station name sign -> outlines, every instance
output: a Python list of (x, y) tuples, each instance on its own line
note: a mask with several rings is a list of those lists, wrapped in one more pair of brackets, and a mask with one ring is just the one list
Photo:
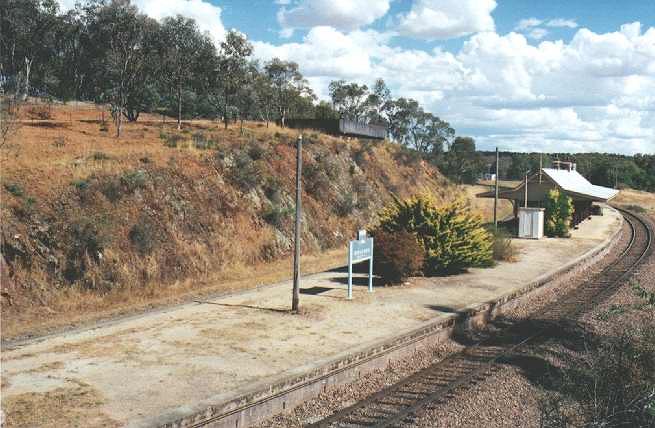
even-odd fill
[(352, 299), (352, 278), (353, 264), (362, 262), (368, 260), (369, 262), (368, 289), (369, 293), (373, 291), (373, 286), (372, 282), (373, 274), (373, 255), (374, 239), (367, 236), (366, 231), (360, 230), (358, 233), (358, 239), (349, 242), (348, 255), (348, 299)]

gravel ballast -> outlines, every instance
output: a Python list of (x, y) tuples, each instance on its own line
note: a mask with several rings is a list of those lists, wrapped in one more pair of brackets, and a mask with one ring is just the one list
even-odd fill
[[(543, 394), (543, 382), (534, 376), (543, 368), (530, 366), (530, 358), (526, 358), (527, 364), (502, 364), (495, 366), (493, 371), (475, 383), (458, 389), (443, 400), (432, 405), (419, 415), (410, 426), (449, 427), (454, 426), (519, 427), (539, 426), (540, 405)], [(349, 385), (331, 390), (306, 403), (287, 414), (277, 415), (259, 426), (264, 427), (286, 427), (299, 426), (317, 421), (339, 409), (346, 407), (389, 385), (462, 349), (463, 345), (456, 340), (451, 339), (440, 344), (438, 348), (418, 352), (413, 356), (395, 364), (384, 370), (374, 372)], [(628, 225), (624, 224), (621, 236), (605, 257), (590, 267), (577, 273), (565, 281), (554, 281), (533, 294), (522, 297), (512, 309), (504, 312), (503, 317), (518, 320), (534, 317), (540, 309), (560, 295), (578, 286), (596, 272), (600, 271), (624, 249), (628, 240)], [(634, 305), (637, 298), (628, 281), (610, 298), (595, 309), (581, 317), (580, 321), (585, 327), (596, 333), (617, 331), (629, 324), (637, 325), (655, 317), (652, 311), (630, 311), (620, 323), (612, 317), (608, 318), (602, 314), (611, 313), (612, 305)], [(653, 289), (655, 282), (655, 256), (651, 255), (633, 277), (646, 288)], [(528, 354), (549, 353), (555, 356), (560, 350), (556, 342), (551, 341), (529, 350)], [(545, 357), (545, 364), (556, 367), (561, 362), (555, 357)]]

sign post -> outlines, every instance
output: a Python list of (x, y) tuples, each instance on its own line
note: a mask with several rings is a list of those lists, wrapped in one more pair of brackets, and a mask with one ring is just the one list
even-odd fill
[(349, 242), (348, 257), (348, 294), (347, 299), (352, 300), (352, 276), (353, 264), (368, 260), (369, 262), (368, 289), (369, 292), (373, 292), (373, 246), (374, 242), (372, 237), (367, 237), (365, 231), (360, 231), (358, 234), (358, 239)]
[(301, 188), (302, 166), (302, 134), (298, 136), (297, 143), (296, 181), (296, 204), (295, 221), (294, 244), (294, 268), (292, 302), (292, 312), (297, 313), (299, 309), (300, 266), (300, 261), (301, 217)]

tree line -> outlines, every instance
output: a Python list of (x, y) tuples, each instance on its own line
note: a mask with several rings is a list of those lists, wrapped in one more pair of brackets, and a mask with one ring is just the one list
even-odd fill
[(454, 153), (470, 151), (474, 140), (464, 137), (455, 138), (455, 130), (445, 121), (427, 111), (415, 100), (402, 97), (395, 99), (382, 79), (377, 79), (372, 86), (338, 80), (329, 84), (330, 102), (318, 101), (295, 62), (275, 58), (263, 63), (253, 58), (253, 46), (242, 33), (231, 30), (217, 46), (207, 34), (201, 32), (193, 19), (180, 16), (166, 18), (159, 22), (145, 15), (127, 0), (94, 0), (80, 3), (67, 12), (60, 12), (56, 0), (9, 0), (9, 7), (0, 10), (0, 78), (3, 89), (21, 99), (31, 95), (63, 100), (88, 100), (109, 105), (119, 137), (123, 120), (137, 121), (141, 112), (155, 112), (176, 116), (179, 128), (183, 118), (221, 118), (226, 126), (233, 120), (275, 121), (284, 126), (287, 118), (346, 119), (385, 125), (391, 139), (432, 159), (441, 159), (442, 167), (460, 175), (465, 168)]
[(129, 0), (93, 0), (79, 3), (70, 11), (60, 12), (57, 0), (8, 0), (0, 12), (0, 81), (5, 93), (12, 93), (20, 100), (32, 95), (62, 100), (87, 100), (109, 105), (119, 136), (123, 120), (136, 121), (142, 112), (159, 112), (177, 117), (179, 127), (183, 118), (221, 118), (226, 126), (233, 120), (277, 121), (283, 126), (288, 118), (307, 118), (330, 119), (342, 117), (363, 122), (384, 124), (393, 140), (426, 154), (438, 154), (453, 143), (455, 131), (448, 123), (424, 110), (416, 100), (405, 98), (394, 99), (384, 81), (378, 78), (371, 87), (341, 80), (330, 82), (329, 89), (331, 102), (318, 101), (296, 63), (275, 58), (266, 62), (254, 60), (252, 45), (243, 34), (232, 29), (217, 46), (207, 33), (201, 32), (194, 20), (180, 15), (157, 21), (140, 12)]
[[(551, 167), (554, 160), (568, 161), (575, 162), (577, 171), (594, 184), (610, 187), (627, 187), (646, 191), (655, 192), (655, 155), (647, 154), (638, 154), (631, 156), (603, 153), (532, 153), (500, 152), (499, 178), (509, 180), (521, 180), (528, 171), (537, 172), (540, 166)], [(480, 173), (495, 173), (495, 152), (480, 152), (481, 160), (479, 165)]]
[(254, 118), (265, 121), (280, 120), (283, 124), (288, 116), (312, 113), (315, 96), (295, 63), (277, 58), (262, 64), (252, 58), (253, 48), (244, 35), (234, 30), (227, 33), (223, 41), (216, 46), (207, 33), (201, 32), (194, 20), (180, 15), (166, 18), (159, 22), (143, 14), (128, 0), (94, 0), (78, 4), (68, 12), (60, 12), (56, 0), (11, 0), (0, 11), (0, 82), (5, 93), (14, 94), (17, 100), (33, 96), (64, 100), (88, 100), (109, 105), (119, 136), (122, 120), (137, 121), (141, 112), (159, 112), (176, 116), (179, 127), (183, 118), (206, 117), (221, 118), (227, 125), (230, 120)]

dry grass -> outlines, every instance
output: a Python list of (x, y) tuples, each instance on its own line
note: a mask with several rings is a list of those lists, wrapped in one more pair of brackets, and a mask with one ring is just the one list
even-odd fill
[[(463, 188), (466, 193), (466, 197), (470, 200), (470, 205), (473, 210), (480, 214), (485, 222), (493, 222), (493, 210), (494, 198), (477, 198), (476, 195), (477, 194), (489, 191), (490, 187), (483, 185), (464, 185)], [(501, 220), (513, 214), (513, 210), (511, 202), (504, 199), (499, 199), (498, 210), (498, 219)]]
[[(145, 114), (135, 123), (125, 123), (120, 140), (116, 140), (108, 111), (104, 111), (108, 131), (100, 130), (103, 110), (91, 104), (78, 104), (52, 107), (49, 120), (35, 120), (25, 115), (22, 126), (9, 145), (0, 151), (0, 186), (3, 253), (9, 265), (11, 281), (3, 283), (2, 288), (13, 296), (13, 305), (2, 302), (2, 339), (32, 334), (189, 300), (194, 297), (238, 290), (289, 278), (292, 221), (283, 218), (278, 225), (269, 224), (263, 215), (270, 203), (266, 187), (281, 191), (281, 203), (293, 204), (294, 141), (298, 131), (248, 122), (243, 136), (236, 125), (224, 131), (221, 123), (204, 120), (185, 122), (180, 132), (173, 120)], [(393, 194), (403, 197), (427, 191), (443, 202), (453, 198), (457, 192), (431, 165), (409, 157), (395, 145), (338, 139), (309, 131), (306, 136), (304, 164), (334, 169), (321, 192), (304, 194), (305, 226), (303, 237), (304, 264), (317, 271), (343, 264), (343, 245), (354, 230), (376, 223), (376, 213)], [(264, 180), (249, 191), (234, 183), (228, 160), (236, 154), (246, 152), (255, 141), (265, 153), (261, 159), (252, 161)], [(101, 255), (85, 250), (71, 256), (73, 230), (82, 230), (84, 239), (100, 239)], [(194, 149), (192, 134), (200, 131), (217, 144), (216, 150)], [(344, 196), (354, 195), (357, 205), (352, 212), (335, 210)], [(140, 251), (133, 240), (133, 230), (138, 225), (146, 242)], [(181, 142), (176, 148), (167, 147), (161, 135), (178, 135)], [(72, 256), (76, 262), (73, 271), (82, 274), (77, 278), (67, 278), (64, 273)], [(141, 173), (146, 181), (127, 192), (125, 180), (136, 180)], [(86, 226), (97, 229), (97, 236), (88, 236)], [(108, 198), (112, 191), (122, 191), (114, 200)]]
[(81, 382), (69, 381), (71, 386), (59, 388), (50, 391), (39, 393), (24, 393), (3, 398), (2, 403), (6, 420), (3, 426), (10, 427), (38, 427), (47, 428), (100, 426), (105, 427), (117, 427), (122, 425), (116, 421), (111, 419), (99, 409), (104, 400), (99, 393), (87, 384)]
[(622, 189), (612, 202), (622, 206), (634, 206), (639, 207), (651, 213), (655, 213), (655, 193), (641, 191), (630, 189)]

